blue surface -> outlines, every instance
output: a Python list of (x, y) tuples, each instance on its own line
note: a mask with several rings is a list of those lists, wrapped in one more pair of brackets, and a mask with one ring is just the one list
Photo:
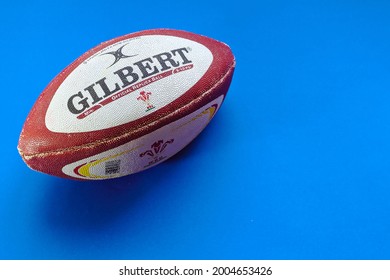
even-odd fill
[[(142, 2), (76, 1), (55, 3), (40, 1), (2, 3), (0, 14), (1, 91), (4, 103), (0, 112), (3, 126), (3, 173), (0, 179), (0, 259), (390, 259), (390, 253), (390, 78), (390, 2), (386, 1), (289, 1), (198, 1)], [(115, 180), (99, 182), (78, 182), (52, 177), (29, 170), (18, 155), (16, 147), (22, 124), (39, 94), (53, 77), (77, 57), (100, 42), (125, 34), (154, 27), (166, 27), (199, 33), (229, 43), (237, 59), (236, 72), (226, 101), (207, 129), (188, 147), (172, 159), (146, 172)]]

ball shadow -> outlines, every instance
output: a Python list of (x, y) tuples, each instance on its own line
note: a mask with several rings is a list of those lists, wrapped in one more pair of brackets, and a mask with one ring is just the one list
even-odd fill
[[(46, 224), (50, 230), (61, 231), (68, 233), (74, 232), (95, 233), (103, 231), (111, 225), (115, 226), (115, 223), (124, 215), (129, 216), (132, 227), (137, 227), (136, 223), (142, 219), (137, 213), (132, 220), (132, 212), (141, 212), (136, 209), (141, 207), (150, 192), (158, 188), (164, 188), (164, 192), (168, 190), (164, 185), (172, 173), (167, 170), (167, 168), (162, 165), (157, 168), (150, 169), (143, 172), (115, 179), (99, 181), (74, 181), (57, 178), (50, 178), (42, 205), (42, 210)], [(158, 178), (157, 182), (150, 178)]]

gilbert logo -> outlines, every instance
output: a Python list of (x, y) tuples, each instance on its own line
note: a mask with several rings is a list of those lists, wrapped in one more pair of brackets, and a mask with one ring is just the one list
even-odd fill
[(115, 59), (115, 60), (110, 66), (106, 67), (109, 68), (115, 64), (119, 61), (124, 58), (128, 58), (133, 57), (138, 55), (127, 55), (123, 54), (122, 49), (128, 44), (125, 44), (115, 51), (104, 53), (100, 55), (113, 55)]
[(155, 142), (151, 145), (151, 149), (147, 150), (139, 155), (139, 157), (143, 157), (148, 156), (152, 159), (151, 160), (144, 168), (148, 167), (157, 163), (166, 158), (166, 156), (161, 155), (168, 145), (173, 143), (175, 139), (171, 139), (169, 140), (164, 142), (164, 140), (159, 140)]
[(137, 100), (139, 100), (143, 101), (146, 105), (147, 107), (145, 111), (146, 112), (155, 108), (150, 102), (150, 98), (149, 96), (153, 93), (149, 92), (141, 91), (139, 97), (138, 95)]
[(77, 119), (82, 119), (93, 113), (106, 105), (146, 86), (173, 75), (192, 69), (195, 66), (189, 56), (191, 49), (185, 47), (174, 49), (143, 58), (136, 61), (129, 59), (127, 65), (119, 69), (115, 69), (116, 63), (123, 59), (140, 55), (129, 55), (123, 54), (123, 48), (126, 44), (115, 51), (104, 53), (104, 55), (111, 55), (115, 57), (115, 61), (108, 67), (113, 70), (104, 77), (99, 77), (100, 79), (81, 89), (76, 93), (70, 96), (67, 102), (67, 108), (72, 114), (76, 115)]

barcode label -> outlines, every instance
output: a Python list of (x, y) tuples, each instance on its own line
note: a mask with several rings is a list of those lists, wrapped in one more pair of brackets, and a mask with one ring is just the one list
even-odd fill
[(110, 161), (106, 162), (105, 167), (105, 174), (108, 175), (116, 174), (120, 173), (120, 166), (121, 160), (112, 160), (114, 161)]

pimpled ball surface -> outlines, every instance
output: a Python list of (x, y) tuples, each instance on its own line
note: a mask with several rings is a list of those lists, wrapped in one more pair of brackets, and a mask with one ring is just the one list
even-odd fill
[(116, 38), (101, 44), (82, 55), (53, 79), (41, 94), (28, 115), (20, 136), (18, 147), (19, 152), (28, 166), (35, 170), (60, 177), (84, 180), (93, 179), (107, 179), (135, 173), (154, 166), (178, 152), (194, 139), (207, 125), (221, 106), (229, 87), (235, 67), (235, 59), (229, 47), (225, 44), (210, 38), (184, 31), (164, 29), (142, 31)]

